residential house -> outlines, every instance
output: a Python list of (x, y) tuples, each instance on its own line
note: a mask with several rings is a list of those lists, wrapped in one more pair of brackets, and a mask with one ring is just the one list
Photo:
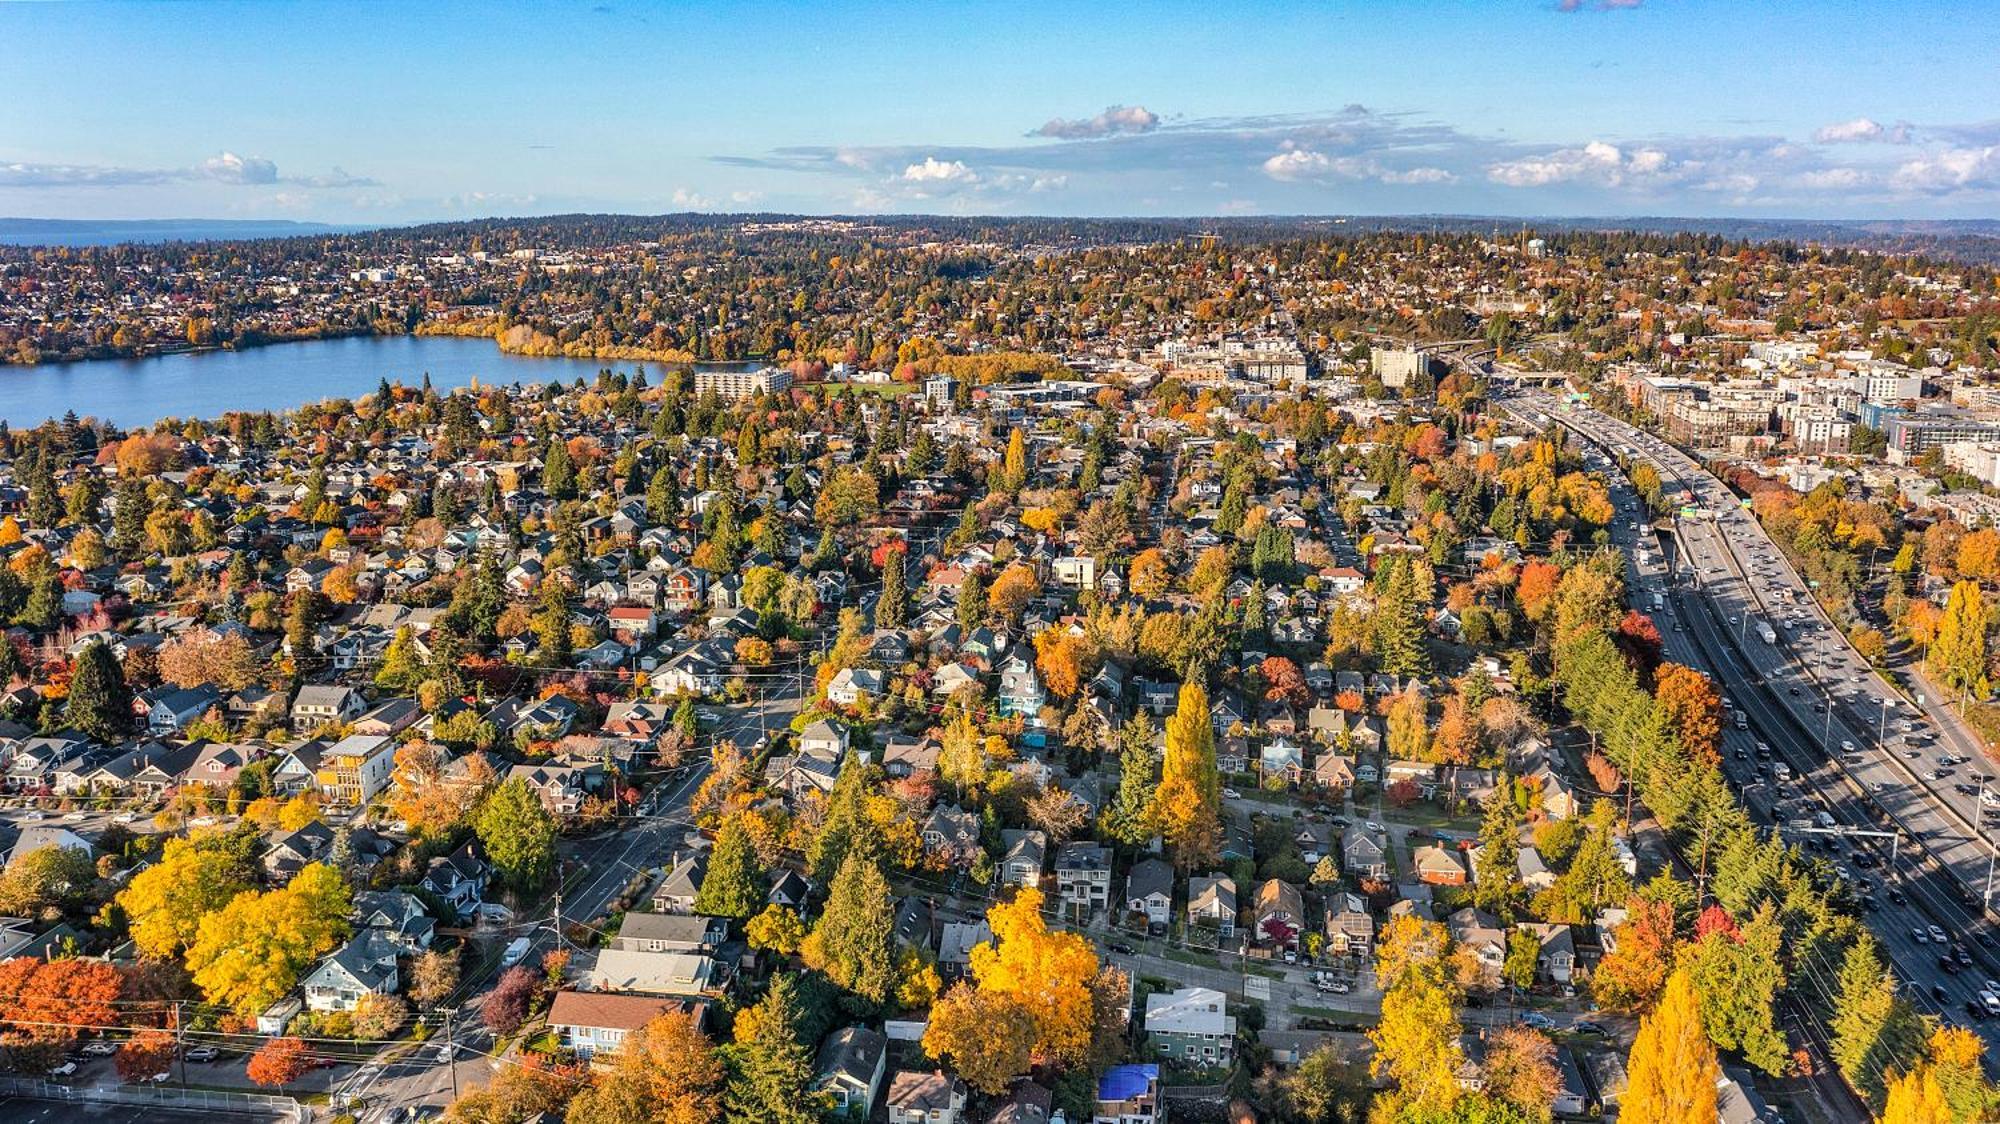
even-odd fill
[(1116, 1065), (1107, 1070), (1100, 1078), (1092, 1116), (1092, 1124), (1158, 1124), (1166, 1118), (1161, 1098), (1160, 1069), (1156, 1063)]
[(826, 691), (826, 697), (830, 703), (843, 707), (856, 707), (865, 699), (873, 698), (881, 694), (885, 680), (883, 673), (877, 670), (860, 668), (843, 668), (829, 681)]
[(1001, 670), (998, 703), (1000, 711), (1004, 716), (1025, 718), (1032, 723), (1039, 721), (1039, 713), (1047, 703), (1047, 696), (1031, 661), (1019, 651), (1009, 656)]
[(657, 912), (677, 914), (692, 914), (706, 872), (706, 854), (691, 854), (683, 856), (674, 864), (652, 896), (652, 906)]
[(353, 1011), (367, 994), (391, 995), (398, 989), (397, 948), (382, 934), (373, 930), (364, 930), (320, 963), (302, 981), (306, 1007), (317, 1012)]
[(978, 821), (976, 816), (954, 805), (940, 805), (932, 810), (920, 830), (920, 836), (927, 850), (949, 865), (955, 866), (970, 862), (976, 855), (980, 846)]
[(1342, 866), (1345, 871), (1353, 877), (1380, 880), (1386, 878), (1388, 873), (1386, 840), (1381, 833), (1360, 824), (1354, 824), (1344, 830), (1341, 839)]
[(1281, 948), (1296, 949), (1303, 931), (1305, 914), (1300, 888), (1273, 877), (1260, 885), (1254, 906), (1253, 934), (1255, 939)]
[(1226, 938), (1234, 935), (1238, 910), (1236, 886), (1230, 877), (1218, 875), (1192, 876), (1189, 881), (1187, 913), (1189, 926), (1213, 929), (1219, 937)]
[(1457, 886), (1467, 884), (1468, 877), (1465, 861), (1458, 850), (1439, 845), (1428, 845), (1414, 849), (1412, 859), (1418, 879), (1428, 884)]
[(580, 813), (587, 795), (586, 788), (587, 770), (581, 767), (543, 763), (517, 765), (510, 768), (507, 779), (521, 779), (533, 790), (551, 816), (564, 817), (574, 816)]
[(1162, 1058), (1192, 1066), (1230, 1066), (1232, 1059), (1237, 1020), (1226, 1012), (1226, 997), (1222, 991), (1203, 987), (1184, 987), (1168, 993), (1154, 993), (1147, 996), (1144, 1028), (1151, 1051)]
[(1125, 897), (1126, 914), (1144, 916), (1150, 929), (1163, 932), (1170, 922), (1174, 885), (1174, 872), (1171, 865), (1158, 858), (1147, 858), (1136, 862), (1128, 873)]
[(435, 937), (436, 922), (422, 901), (404, 890), (356, 892), (353, 899), (353, 918), (357, 931), (377, 931), (403, 955), (415, 955), (429, 949)]
[(816, 1059), (812, 1091), (824, 1096), (833, 1113), (864, 1119), (870, 1114), (886, 1073), (887, 1038), (878, 1031), (852, 1025), (834, 1032), (821, 1044)]
[(1349, 892), (1340, 892), (1330, 896), (1325, 907), (1325, 925), (1326, 947), (1333, 954), (1366, 959), (1374, 944), (1375, 922), (1362, 895)]
[(885, 1100), (888, 1124), (961, 1124), (967, 1100), (966, 1086), (960, 1079), (940, 1071), (926, 1072), (903, 1070), (897, 1072), (891, 1080)]
[(352, 688), (332, 685), (307, 685), (300, 688), (293, 702), (290, 713), (293, 732), (301, 736), (309, 735), (326, 726), (343, 724), (359, 717), (366, 709), (366, 704), (360, 693)]
[(316, 783), (322, 796), (338, 807), (358, 807), (370, 803), (387, 785), (392, 774), (395, 744), (391, 738), (381, 736), (351, 735), (328, 747), (322, 755)]
[(711, 954), (727, 940), (729, 927), (726, 919), (679, 914), (630, 912), (626, 914), (611, 947), (650, 952), (692, 953)]
[(589, 977), (593, 989), (656, 995), (699, 997), (719, 987), (722, 982), (717, 961), (705, 955), (686, 953), (659, 952), (613, 947), (601, 950)]
[(607, 992), (562, 990), (557, 992), (547, 1015), (546, 1024), (564, 1047), (574, 1052), (579, 1059), (591, 1061), (616, 1052), (628, 1036), (662, 1015), (689, 1010), (695, 1015), (698, 1028), (705, 1019), (707, 1004), (685, 999)]
[(1553, 982), (1567, 984), (1572, 980), (1576, 963), (1576, 953), (1571, 927), (1566, 924), (1524, 922), (1516, 924), (1516, 929), (1536, 939), (1539, 945), (1536, 968), (1538, 977)]
[(491, 868), (477, 852), (474, 841), (468, 841), (450, 854), (431, 859), (419, 883), (420, 887), (444, 901), (462, 920), (471, 918), (483, 901), (485, 891), (491, 880)]
[(1002, 885), (1018, 887), (1031, 887), (1039, 884), (1047, 847), (1046, 835), (1042, 831), (1029, 829), (1007, 829), (1002, 832), (1003, 845), (1006, 849), (1000, 868)]
[(1055, 869), (1059, 898), (1065, 906), (1087, 914), (1108, 905), (1113, 855), (1107, 846), (1093, 841), (1076, 841), (1064, 845), (1058, 852)]

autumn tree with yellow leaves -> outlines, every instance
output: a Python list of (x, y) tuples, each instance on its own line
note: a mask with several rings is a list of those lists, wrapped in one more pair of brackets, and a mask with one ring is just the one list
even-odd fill
[(1175, 714), (1167, 720), (1165, 749), (1160, 783), (1155, 792), (1150, 817), (1174, 849), (1177, 863), (1186, 870), (1214, 860), (1220, 848), (1220, 780), (1216, 762), (1215, 738), (1206, 691), (1197, 681), (1182, 684)]
[(1652, 1014), (1643, 1019), (1627, 1061), (1628, 1089), (1621, 1111), (1627, 1118), (1657, 1124), (1711, 1124), (1716, 1118), (1716, 1084), (1719, 1068), (1714, 1048), (1703, 1029), (1699, 1002), (1689, 971), (1681, 970), (1670, 976), (1660, 1001)]

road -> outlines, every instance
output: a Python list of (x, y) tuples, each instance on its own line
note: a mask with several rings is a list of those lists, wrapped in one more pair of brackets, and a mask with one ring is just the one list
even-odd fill
[[(1972, 842), (1937, 805), (1938, 796), (1917, 780), (1907, 746), (1883, 745), (1879, 735), (1912, 720), (1885, 706), (1877, 729), (1858, 722), (1851, 696), (1876, 681), (1856, 661), (1831, 706), (1809, 657), (1818, 641), (1807, 640), (1804, 659), (1786, 629), (1772, 646), (1754, 631), (1757, 621), (1777, 621), (1773, 608), (1796, 607), (1781, 574), (1789, 572), (1773, 545), (1741, 525), (1750, 522), (1723, 485), (1649, 435), (1593, 412), (1559, 410), (1546, 396), (1525, 395), (1508, 404), (1528, 420), (1561, 423), (1606, 449), (1629, 448), (1660, 470), (1671, 491), (1685, 486), (1701, 509), (1733, 513), (1718, 520), (1679, 518), (1664, 541), (1637, 517), (1636, 498), (1624, 488), (1614, 538), (1624, 545), (1647, 541), (1650, 564), (1642, 567), (1630, 549), (1632, 587), (1650, 608), (1654, 591), (1667, 598), (1667, 612), (1658, 613), (1669, 659), (1713, 671), (1743, 724), (1729, 723), (1723, 741), (1724, 769), (1760, 821), (1778, 828), (1791, 843), (1819, 850), (1869, 909), (1867, 920), (1900, 977), (1916, 985), (1905, 992), (1918, 1007), (1989, 1034), (1973, 1010), (1980, 982), (1999, 975), (1989, 924), (1967, 905), (1951, 862), (1966, 863)], [(1803, 964), (1801, 986), (1831, 996), (1839, 965)], [(1963, 946), (1973, 962), (1970, 968), (1946, 970), (1932, 925)], [(1619, 478), (1607, 454), (1592, 449), (1591, 466)], [(1893, 839), (1853, 836), (1850, 831), (1891, 832)], [(1838, 835), (1816, 829), (1827, 821)]]

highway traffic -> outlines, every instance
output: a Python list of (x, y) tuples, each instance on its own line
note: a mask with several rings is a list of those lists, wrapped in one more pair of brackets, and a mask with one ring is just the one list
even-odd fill
[[(1967, 762), (1933, 736), (1934, 727), (1865, 669), (1823, 618), (1787, 563), (1722, 483), (1652, 435), (1582, 407), (1564, 409), (1547, 395), (1525, 393), (1507, 405), (1532, 425), (1561, 424), (1596, 444), (1591, 466), (1622, 482), (1613, 453), (1652, 462), (1672, 494), (1692, 493), (1690, 506), (1718, 517), (1673, 519), (1669, 534), (1660, 536), (1628, 486), (1620, 488), (1615, 541), (1627, 551), (1634, 602), (1654, 611), (1670, 659), (1711, 671), (1730, 704), (1723, 745), (1725, 771), (1760, 819), (1778, 827), (1786, 840), (1826, 859), (1851, 889), (1917, 1006), (1958, 1023), (1981, 1024), (1990, 1012), (1980, 994), (2000, 972), (1990, 923), (1979, 917), (1973, 878), (1984, 881), (1989, 850), (1918, 776), (1918, 769), (1951, 776)], [(1808, 989), (1831, 993), (1837, 966), (1804, 964)]]

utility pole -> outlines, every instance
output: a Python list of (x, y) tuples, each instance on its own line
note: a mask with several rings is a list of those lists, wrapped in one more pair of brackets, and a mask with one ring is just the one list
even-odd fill
[(561, 946), (564, 941), (562, 922), (562, 892), (559, 887), (555, 892), (553, 920), (557, 947)]
[(179, 1083), (184, 1091), (186, 1087), (185, 1056), (184, 1044), (185, 1024), (183, 1013), (184, 1001), (176, 999), (174, 1010), (174, 1050), (179, 1076)]
[(459, 1098), (459, 1088), (456, 1069), (455, 1017), (458, 1007), (444, 1008), (446, 1022), (445, 1059), (451, 1077), (453, 1101)]

